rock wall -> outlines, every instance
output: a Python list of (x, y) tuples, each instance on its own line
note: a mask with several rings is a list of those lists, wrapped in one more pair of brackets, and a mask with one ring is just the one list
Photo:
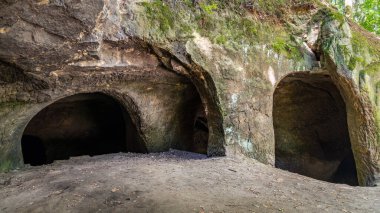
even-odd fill
[[(80, 93), (102, 92), (118, 100), (128, 111), (149, 152), (164, 151), (182, 139), (180, 126), (183, 106), (189, 100), (188, 94), (198, 93), (204, 107), (208, 125), (208, 156), (217, 156), (242, 154), (274, 166), (275, 156), (275, 141), (272, 116), (273, 94), (279, 82), (288, 74), (300, 71), (322, 72), (331, 77), (346, 104), (349, 133), (358, 171), (358, 177), (360, 185), (375, 185), (379, 180), (379, 151), (380, 143), (378, 131), (376, 83), (379, 59), (379, 39), (367, 33), (320, 1), (187, 1), (98, 0), (64, 1), (51, 0), (0, 1), (0, 167), (4, 171), (23, 165), (20, 142), (25, 126), (43, 108), (65, 97)], [(368, 51), (356, 44), (364, 41), (371, 47)]]

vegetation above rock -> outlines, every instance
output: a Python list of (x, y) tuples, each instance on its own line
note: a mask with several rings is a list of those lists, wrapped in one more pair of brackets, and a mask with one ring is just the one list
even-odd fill
[(337, 7), (341, 13), (345, 13), (350, 16), (352, 16), (354, 20), (366, 29), (379, 35), (380, 35), (380, 1), (376, 0), (367, 0), (355, 1), (353, 8), (347, 7), (344, 0), (330, 0), (333, 5), (337, 6)]
[[(307, 12), (316, 8), (318, 1), (310, 0), (306, 0), (292, 1), (288, 0), (274, 1), (244, 1), (240, 0), (228, 1), (221, 1), (209, 0), (192, 3), (194, 2), (190, 0), (178, 2), (167, 0), (155, 0), (142, 3), (146, 12), (146, 16), (150, 23), (149, 35), (158, 38), (162, 39), (162, 35), (170, 39), (185, 39), (193, 36), (194, 31), (198, 33), (202, 36), (207, 37), (214, 43), (229, 48), (236, 50), (244, 49), (249, 46), (268, 45), (276, 52), (288, 58), (298, 60), (302, 59), (302, 54), (299, 48), (299, 41), (293, 36), (293, 32), (298, 31), (294, 27), (300, 17), (306, 16)], [(299, 17), (294, 17), (293, 12), (297, 13)]]

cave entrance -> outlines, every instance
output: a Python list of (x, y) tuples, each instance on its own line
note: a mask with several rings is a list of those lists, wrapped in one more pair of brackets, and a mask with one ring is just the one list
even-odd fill
[(24, 131), (21, 143), (24, 162), (33, 166), (52, 163), (55, 160), (61, 160), (68, 159), (73, 156), (90, 155), (90, 156), (121, 152), (146, 152), (145, 148), (142, 144), (135, 126), (132, 121), (130, 116), (119, 102), (109, 96), (99, 93), (92, 93), (90, 94), (79, 94), (64, 98), (48, 106), (38, 113), (29, 123)]
[(297, 73), (286, 76), (278, 85), (274, 93), (273, 106), (273, 119), (275, 135), (275, 163), (276, 167), (317, 179), (337, 183), (345, 183), (351, 185), (358, 185), (356, 167), (353, 153), (351, 147), (347, 122), (347, 116), (345, 103), (338, 89), (328, 75), (304, 73)]
[(172, 144), (172, 148), (200, 154), (208, 154), (209, 130), (209, 126), (204, 105), (198, 92), (194, 85), (188, 85), (188, 89), (184, 90), (183, 96), (184, 98), (183, 104), (180, 108), (179, 113), (179, 122), (180, 123), (176, 124), (180, 136), (180, 140), (176, 141)]

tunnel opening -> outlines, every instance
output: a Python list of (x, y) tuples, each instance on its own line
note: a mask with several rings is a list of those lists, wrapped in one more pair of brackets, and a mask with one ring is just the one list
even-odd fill
[(358, 182), (355, 160), (351, 146), (347, 121), (346, 105), (338, 89), (328, 75), (304, 73), (297, 73), (286, 76), (277, 86), (273, 98), (273, 121), (275, 136), (275, 167), (317, 179), (334, 183), (342, 183), (357, 186)]
[(188, 85), (188, 88), (185, 90), (183, 95), (184, 99), (183, 103), (180, 107), (181, 109), (179, 112), (179, 122), (177, 126), (179, 133), (181, 136), (179, 141), (175, 141), (172, 145), (172, 148), (185, 151), (201, 154), (207, 154), (208, 152), (209, 130), (209, 126), (205, 109), (204, 105), (196, 88), (192, 85)]
[(29, 164), (35, 166), (51, 163), (56, 160), (62, 160), (69, 159), (70, 157), (86, 155), (92, 156), (112, 153), (125, 152), (146, 152), (146, 148), (143, 145), (136, 128), (129, 114), (120, 103), (111, 97), (101, 93), (92, 93), (88, 94), (79, 94), (64, 98), (48, 106), (35, 115), (25, 129), (21, 141), (22, 152), (25, 164)]

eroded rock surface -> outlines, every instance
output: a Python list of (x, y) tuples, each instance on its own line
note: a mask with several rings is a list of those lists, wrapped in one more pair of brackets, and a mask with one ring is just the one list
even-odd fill
[[(379, 149), (377, 107), (377, 95), (379, 43), (378, 38), (367, 33), (328, 6), (317, 1), (268, 1), (257, 3), (218, 2), (217, 8), (210, 6), (209, 2), (171, 1), (152, 0), (78, 1), (16, 1), (0, 1), (0, 170), (4, 171), (23, 166), (21, 142), (25, 127), (44, 108), (64, 98), (79, 94), (102, 93), (118, 101), (130, 116), (137, 133), (149, 152), (165, 151), (172, 147), (202, 152), (212, 156), (235, 155), (243, 154), (274, 166), (276, 142), (273, 125), (273, 96), (276, 86), (290, 73), (305, 71), (322, 72), (329, 76), (341, 95), (346, 107), (347, 130), (356, 165), (359, 185), (375, 185), (379, 179)], [(198, 146), (194, 141), (202, 141)]]
[(276, 142), (276, 167), (299, 173), (311, 177), (322, 180), (334, 182), (340, 182), (357, 185), (356, 168), (352, 152), (348, 129), (346, 115), (346, 106), (338, 90), (329, 77), (322, 74), (295, 73), (283, 79), (276, 89), (274, 96), (274, 109), (273, 113)]

